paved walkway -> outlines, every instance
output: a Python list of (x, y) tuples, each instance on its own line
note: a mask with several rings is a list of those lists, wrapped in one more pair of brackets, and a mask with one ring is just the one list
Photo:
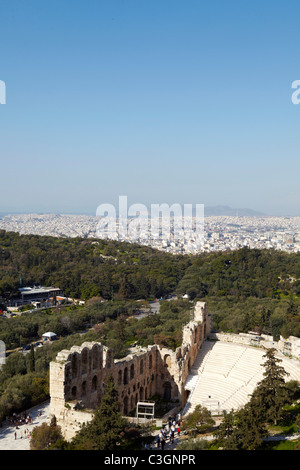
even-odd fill
[[(20, 425), (18, 430), (14, 425), (8, 425), (3, 421), (2, 426), (0, 429), (0, 450), (30, 450), (30, 438), (25, 437), (24, 431), (28, 429), (31, 433), (35, 426), (40, 425), (47, 420), (49, 412), (49, 402), (37, 406), (26, 411), (31, 415), (32, 419), (32, 424), (26, 424)], [(15, 431), (17, 433), (17, 437), (15, 440)], [(40, 411), (42, 416), (38, 416)], [(22, 432), (22, 438), (20, 437)]]

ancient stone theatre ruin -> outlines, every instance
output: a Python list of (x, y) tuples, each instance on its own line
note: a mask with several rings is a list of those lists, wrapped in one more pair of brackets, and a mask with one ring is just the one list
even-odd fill
[(121, 411), (125, 416), (136, 408), (137, 402), (149, 399), (156, 394), (168, 400), (176, 400), (182, 408), (186, 401), (185, 383), (202, 343), (210, 332), (210, 318), (207, 312), (206, 302), (196, 302), (194, 310), (194, 318), (183, 329), (182, 345), (174, 351), (155, 345), (151, 345), (145, 348), (134, 348), (125, 358), (114, 360), (111, 349), (97, 342), (84, 343), (80, 346), (74, 346), (69, 350), (61, 350), (54, 361), (50, 363), (50, 413), (55, 416), (65, 438), (70, 440), (80, 428), (81, 424), (90, 420), (93, 415), (93, 410), (99, 407), (105, 388), (105, 384), (108, 376), (112, 374), (118, 392)]

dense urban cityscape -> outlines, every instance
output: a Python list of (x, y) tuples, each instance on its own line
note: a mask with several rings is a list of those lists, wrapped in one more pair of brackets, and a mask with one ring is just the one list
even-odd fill
[[(121, 231), (117, 232), (119, 241), (135, 242), (172, 253), (196, 253), (202, 251), (208, 252), (239, 249), (246, 245), (250, 248), (267, 249), (271, 248), (288, 252), (300, 252), (300, 217), (252, 216), (240, 216), (209, 216), (204, 218), (204, 237), (199, 236), (200, 243), (197, 243), (197, 233), (188, 237), (174, 237), (174, 227), (178, 226), (174, 219), (162, 220), (160, 236), (156, 238), (150, 235), (150, 219), (148, 225), (149, 230), (145, 229), (128, 230), (127, 235), (122, 235)], [(109, 234), (99, 231), (99, 217), (86, 215), (40, 214), (10, 214), (0, 219), (0, 229), (26, 234), (31, 234), (60, 237), (109, 238)], [(170, 223), (170, 236), (164, 237), (164, 225), (167, 230)], [(130, 218), (128, 225), (130, 228)]]

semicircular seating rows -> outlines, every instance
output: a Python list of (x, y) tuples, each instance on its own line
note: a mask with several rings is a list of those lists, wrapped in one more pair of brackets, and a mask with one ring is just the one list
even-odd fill
[[(214, 415), (220, 414), (224, 411), (236, 410), (244, 406), (249, 400), (258, 382), (264, 378), (265, 350), (261, 348), (221, 341), (204, 341), (191, 370), (184, 388), (190, 392), (184, 409), (182, 414), (184, 415), (193, 411), (196, 405), (200, 404), (210, 410)], [(289, 375), (285, 377), (285, 381), (292, 380), (300, 381), (300, 362), (287, 358), (282, 353), (277, 353), (277, 357), (281, 358), (279, 365), (283, 367)]]

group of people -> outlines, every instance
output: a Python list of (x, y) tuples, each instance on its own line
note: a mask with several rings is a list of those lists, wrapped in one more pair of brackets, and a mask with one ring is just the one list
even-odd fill
[(168, 440), (172, 444), (174, 443), (175, 433), (177, 433), (178, 438), (180, 435), (180, 419), (173, 419), (169, 416), (168, 423), (162, 427), (156, 439), (156, 444), (158, 448), (164, 449), (165, 444)]
[(32, 419), (31, 415), (24, 412), (23, 414), (19, 414), (13, 413), (13, 414), (10, 418), (8, 415), (6, 418), (6, 424), (8, 425), (12, 425), (16, 426), (16, 429), (18, 429), (18, 426), (26, 424), (32, 424)]
[[(15, 440), (20, 439), (29, 439), (31, 435), (31, 431), (25, 426), (30, 425), (33, 423), (33, 419), (31, 415), (25, 411), (23, 414), (19, 414), (13, 413), (13, 415), (11, 416), (7, 416), (6, 419), (6, 424), (9, 426), (15, 426), (15, 430), (14, 435)], [(37, 416), (41, 416), (42, 412), (40, 410)]]
[[(22, 439), (24, 436), (25, 440), (27, 438), (29, 439), (31, 435), (31, 430), (30, 432), (28, 428), (23, 430), (17, 431), (15, 431), (14, 436), (15, 436), (15, 440), (19, 438)], [(17, 429), (19, 429), (18, 427)]]

